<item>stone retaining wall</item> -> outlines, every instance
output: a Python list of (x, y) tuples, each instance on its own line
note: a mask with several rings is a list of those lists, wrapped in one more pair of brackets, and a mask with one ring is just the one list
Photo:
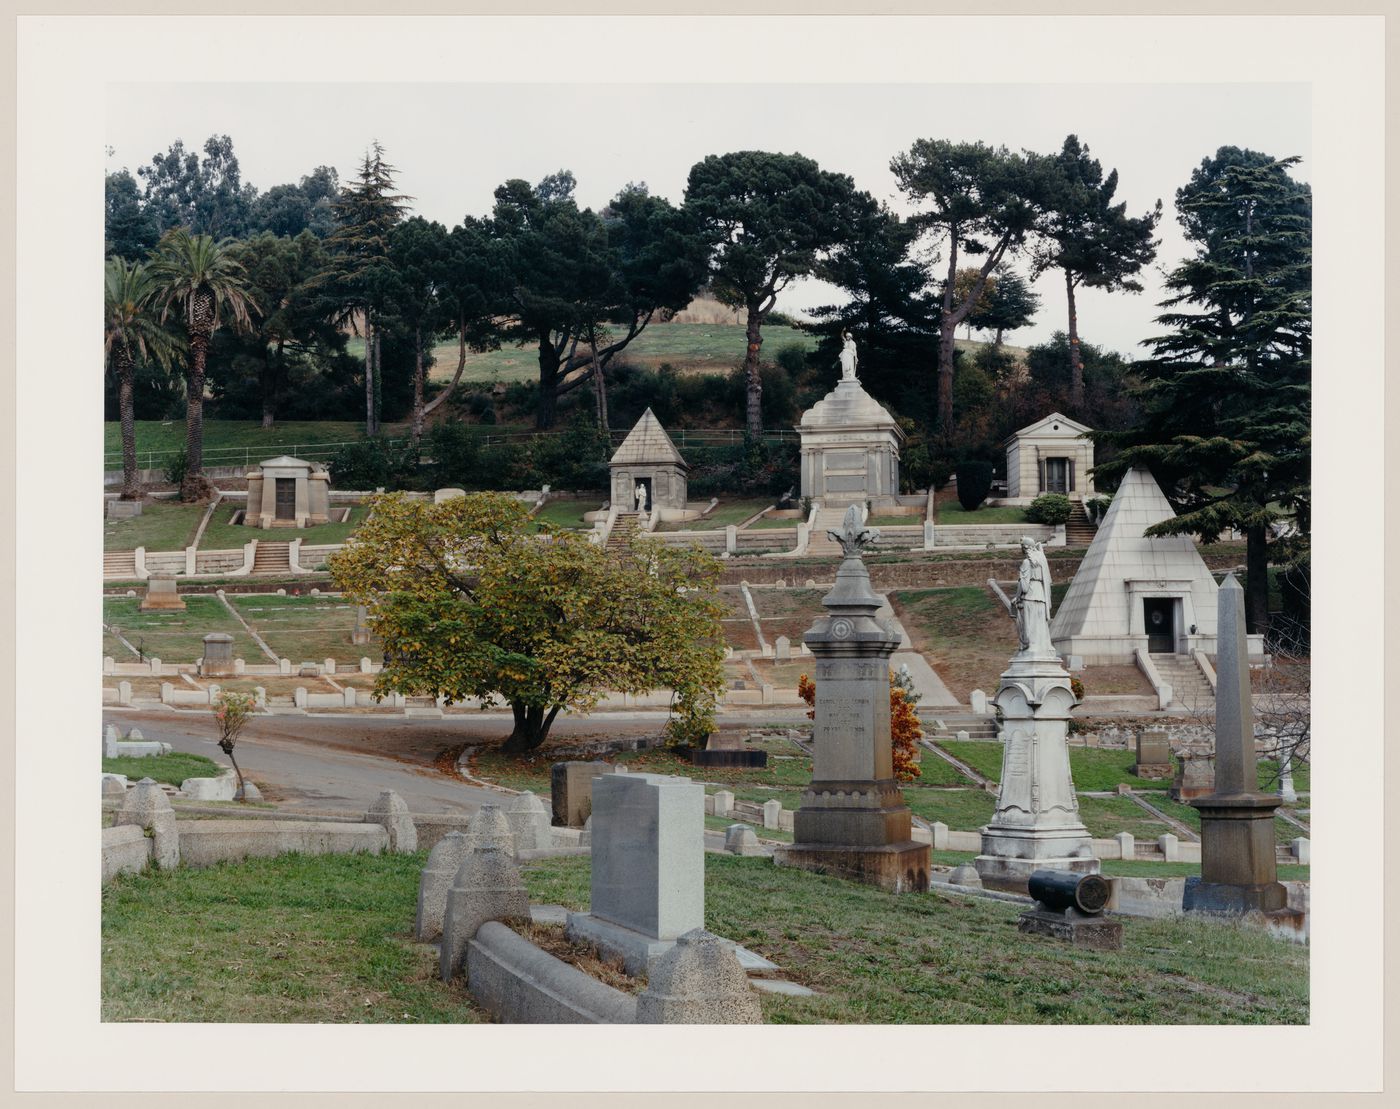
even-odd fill
[(115, 827), (103, 827), (102, 832), (101, 880), (104, 885), (119, 873), (138, 873), (146, 868), (151, 859), (153, 842), (138, 825), (124, 825)]
[(272, 857), (289, 852), (305, 854), (381, 853), (389, 847), (388, 835), (383, 825), (366, 823), (336, 823), (287, 820), (254, 820), (232, 819), (177, 822), (181, 864), (196, 867), (257, 857)]

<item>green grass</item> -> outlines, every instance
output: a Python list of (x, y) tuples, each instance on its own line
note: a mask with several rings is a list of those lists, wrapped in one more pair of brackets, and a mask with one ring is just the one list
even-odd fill
[[(1169, 863), (1144, 860), (1111, 860), (1102, 860), (1101, 872), (1108, 876), (1154, 877), (1188, 877), (1200, 875), (1200, 867), (1198, 863), (1182, 862)], [(1295, 865), (1278, 865), (1277, 876), (1280, 881), (1310, 880), (1310, 867)]]
[(183, 551), (192, 539), (207, 505), (187, 505), (176, 502), (149, 501), (144, 504), (142, 514), (132, 518), (103, 522), (104, 551), (133, 550), (140, 546), (152, 551)]
[(325, 545), (343, 543), (348, 536), (364, 523), (368, 513), (368, 507), (359, 505), (351, 507), (349, 520), (344, 523), (332, 523), (299, 529), (258, 529), (228, 523), (236, 506), (227, 502), (220, 504), (201, 538), (200, 548), (204, 550), (224, 550), (240, 548), (253, 540), (272, 543), (288, 542), (298, 539), (305, 545)]
[(978, 526), (1025, 523), (1025, 508), (1016, 506), (984, 506), (972, 512), (967, 512), (956, 499), (936, 503), (936, 525), (949, 526), (978, 525)]
[(922, 526), (923, 522), (923, 516), (911, 515), (896, 515), (892, 516), (872, 516), (867, 519), (866, 526), (871, 527), (893, 527)]
[(586, 500), (558, 500), (547, 502), (532, 519), (538, 523), (546, 523), (557, 528), (580, 529), (588, 529), (594, 526), (583, 519), (585, 513), (599, 511), (603, 502), (601, 494), (598, 498)]
[(805, 522), (805, 518), (801, 517), (786, 518), (765, 516), (748, 525), (745, 530), (769, 530), (785, 528), (794, 528)]
[(102, 1018), (106, 1021), (143, 1020), (191, 1022), (362, 1023), (476, 1023), (486, 1020), (459, 984), (445, 985), (438, 980), (435, 950), (412, 939), (418, 880), (427, 853), (408, 855), (287, 855), (201, 869), (181, 869), (118, 877), (102, 890)]
[(187, 778), (218, 777), (226, 769), (205, 756), (179, 752), (173, 752), (164, 756), (102, 758), (102, 773), (124, 775), (133, 782), (148, 777), (155, 781), (179, 786)]
[[(682, 373), (727, 373), (742, 363), (745, 353), (745, 334), (741, 326), (692, 323), (652, 324), (617, 357), (619, 362), (651, 369), (668, 362)], [(467, 351), (463, 382), (537, 382), (540, 373), (536, 348), (507, 346), (497, 351), (478, 353)], [(781, 347), (795, 343), (810, 351), (817, 344), (814, 336), (777, 324), (763, 327), (763, 355), (770, 361)], [(430, 377), (436, 381), (450, 381), (460, 355), (455, 341), (437, 345)], [(350, 338), (346, 350), (354, 356), (363, 358), (363, 339)]]
[(975, 784), (947, 761), (926, 750), (921, 750), (920, 769), (920, 776), (915, 784), (927, 786), (946, 786), (969, 787)]
[[(773, 505), (773, 498), (722, 500), (706, 517), (688, 521), (672, 521), (659, 525), (660, 531), (702, 531), (719, 530), (730, 525), (737, 525)], [(795, 526), (798, 521), (779, 521), (782, 526)]]
[[(265, 656), (242, 627), (216, 597), (207, 595), (184, 595), (186, 610), (182, 612), (139, 612), (140, 598), (103, 597), (103, 619), (106, 624), (118, 626), (126, 639), (143, 650), (145, 657), (155, 656), (168, 663), (188, 663), (203, 657), (203, 636), (217, 631), (233, 635), (233, 655), (251, 662), (263, 660)], [(113, 658), (131, 659), (129, 652)]]
[(996, 806), (995, 796), (980, 789), (923, 789), (906, 784), (903, 791), (906, 802), (913, 813), (930, 822), (941, 822), (953, 830), (974, 831), (990, 821)]
[[(706, 855), (706, 928), (777, 962), (784, 976), (820, 992), (805, 999), (762, 994), (764, 1020), (771, 1023), (1278, 1024), (1308, 1020), (1308, 950), (1247, 928), (1192, 920), (1125, 920), (1125, 947), (1120, 952), (1094, 952), (1015, 932), (1019, 904), (930, 893), (895, 896), (863, 885), (773, 865), (769, 859)], [(484, 1019), (460, 986), (438, 982), (432, 948), (411, 940), (418, 877), (426, 855), (298, 856), (118, 877), (102, 893), (103, 1020), (340, 1023), (475, 1023)], [(587, 909), (590, 859), (563, 858), (529, 862), (521, 870), (532, 901)]]
[(1093, 838), (1107, 839), (1121, 832), (1130, 832), (1138, 841), (1155, 842), (1160, 835), (1170, 832), (1176, 834), (1173, 828), (1159, 820), (1128, 797), (1090, 797), (1081, 794), (1078, 799), (1081, 819)]
[[(284, 454), (295, 454), (298, 447), (321, 444), (360, 441), (364, 436), (364, 423), (355, 421), (298, 421), (278, 423), (265, 430), (258, 421), (206, 419), (203, 425), (203, 443), (206, 466), (255, 464), (265, 459)], [(146, 467), (148, 462), (139, 456), (144, 452), (182, 452), (185, 446), (186, 431), (183, 419), (169, 422), (142, 420), (136, 422), (135, 434), (139, 466)], [(104, 427), (104, 450), (107, 469), (121, 469), (121, 435), (119, 422), (105, 422)], [(407, 423), (383, 424), (386, 437), (397, 438), (407, 435)], [(166, 460), (158, 460), (156, 469), (163, 467)], [(236, 457), (226, 454), (236, 450)]]
[(352, 644), (355, 607), (342, 597), (325, 595), (317, 596), (229, 595), (228, 599), (247, 622), (280, 658), (287, 658), (295, 664), (306, 660), (319, 662), (327, 658), (356, 665), (361, 657), (376, 658), (383, 648), (376, 642), (360, 645)]

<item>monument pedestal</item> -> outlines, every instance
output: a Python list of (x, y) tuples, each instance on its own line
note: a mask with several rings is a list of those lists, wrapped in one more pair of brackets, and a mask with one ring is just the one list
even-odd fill
[(1100, 950), (1121, 950), (1123, 945), (1123, 926), (1121, 922), (1099, 915), (1088, 915), (1071, 908), (1058, 912), (1039, 906), (1020, 915), (1018, 922), (1018, 932), (1041, 935), (1077, 946)]
[(1281, 802), (1277, 796), (1257, 793), (1210, 795), (1193, 801), (1201, 816), (1202, 876), (1187, 878), (1183, 902), (1183, 910), (1241, 915), (1256, 910), (1267, 913), (1286, 908), (1286, 889), (1277, 881), (1274, 811)]
[(1052, 869), (1091, 875), (1100, 871), (1099, 861), (1093, 854), (1091, 837), (1081, 820), (1070, 772), (1067, 745), (1068, 721), (1075, 702), (1068, 674), (1057, 655), (1024, 650), (1013, 657), (995, 699), (1003, 714), (1004, 754), (997, 808), (991, 822), (981, 830), (981, 852), (973, 864), (986, 887), (1026, 893), (1028, 876), (1035, 870)]
[(775, 849), (774, 863), (835, 875), (875, 885), (895, 893), (927, 890), (932, 849), (911, 839), (911, 814), (894, 775), (890, 724), (889, 659), (900, 640), (875, 618), (883, 599), (873, 592), (859, 551), (873, 536), (863, 527), (860, 509), (854, 505), (847, 511), (842, 533), (829, 533), (841, 543), (845, 554), (832, 591), (822, 600), (827, 613), (803, 637), (814, 657), (815, 684), (813, 777), (794, 816), (794, 844)]

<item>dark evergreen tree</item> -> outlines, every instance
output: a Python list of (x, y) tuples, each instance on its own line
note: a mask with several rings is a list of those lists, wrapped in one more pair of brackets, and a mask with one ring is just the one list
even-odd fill
[[(937, 366), (937, 408), (940, 435), (950, 441), (953, 433), (953, 383), (955, 368), (955, 330), (978, 305), (988, 276), (1025, 244), (1043, 208), (1044, 178), (1033, 159), (979, 143), (954, 143), (943, 140), (917, 140), (910, 149), (892, 159), (891, 168), (902, 191), (913, 201), (928, 203), (912, 218), (941, 247), (946, 269), (941, 282)], [(958, 296), (957, 272), (965, 257), (980, 258), (980, 278)]]
[(364, 371), (366, 434), (372, 436), (379, 434), (382, 384), (379, 362), (381, 351), (376, 315), (390, 294), (391, 275), (388, 257), (391, 231), (402, 219), (410, 197), (395, 192), (394, 176), (396, 169), (384, 160), (383, 148), (375, 141), (365, 156), (355, 180), (343, 188), (333, 203), (338, 226), (327, 240), (329, 264), (316, 283), (329, 316), (339, 324), (349, 324), (363, 334), (365, 346)]
[(975, 308), (967, 318), (967, 323), (976, 330), (995, 332), (993, 346), (1001, 347), (1005, 332), (1017, 330), (1031, 324), (1040, 307), (1041, 300), (1021, 275), (1004, 267), (990, 276), (994, 282), (985, 308)]
[(145, 210), (137, 182), (126, 169), (105, 175), (105, 255), (108, 259), (119, 258), (139, 261), (146, 258), (159, 239), (159, 231), (152, 216)]
[(811, 274), (826, 256), (850, 236), (862, 205), (850, 177), (821, 170), (814, 161), (801, 155), (746, 151), (723, 155), (711, 155), (690, 169), (684, 207), (693, 215), (712, 249), (711, 288), (721, 303), (744, 310), (747, 342), (744, 369), (746, 384), (746, 428), (754, 437), (762, 432), (762, 386), (759, 365), (763, 322), (772, 311), (779, 293), (794, 279)]
[(1131, 464), (1148, 464), (1178, 511), (1178, 516), (1150, 530), (1150, 534), (1193, 533), (1209, 541), (1229, 527), (1243, 532), (1247, 540), (1246, 603), (1250, 631), (1265, 632), (1268, 624), (1268, 570), (1270, 562), (1306, 563), (1310, 517), (1311, 199), (1310, 188), (1289, 175), (1298, 158), (1279, 159), (1254, 151), (1224, 146), (1202, 163), (1176, 195), (1178, 218), (1196, 253), (1168, 275), (1168, 311), (1157, 320), (1172, 331), (1150, 342), (1156, 357), (1138, 365), (1144, 380), (1141, 422), (1129, 432), (1099, 436), (1122, 449), (1120, 457), (1098, 469), (1111, 481)]

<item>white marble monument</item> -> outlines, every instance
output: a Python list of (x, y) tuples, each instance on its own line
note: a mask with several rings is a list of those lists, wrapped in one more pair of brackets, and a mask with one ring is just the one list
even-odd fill
[(840, 354), (841, 378), (835, 389), (803, 414), (798, 428), (801, 444), (801, 495), (830, 508), (869, 502), (876, 507), (894, 507), (899, 491), (899, 456), (904, 434), (891, 414), (864, 390), (858, 379), (856, 346), (848, 333), (843, 333), (843, 347)]
[(973, 862), (985, 885), (1024, 892), (1030, 873), (1041, 868), (1098, 874), (1100, 862), (1094, 857), (1091, 838), (1080, 817), (1069, 763), (1067, 739), (1069, 718), (1076, 702), (1067, 672), (1049, 640), (1050, 584), (1048, 565), (1034, 540), (1022, 541), (1025, 553), (1011, 613), (1016, 620), (1021, 644), (1001, 678), (995, 702), (1003, 714), (1004, 753), (997, 807), (990, 823), (981, 830), (981, 853)]

